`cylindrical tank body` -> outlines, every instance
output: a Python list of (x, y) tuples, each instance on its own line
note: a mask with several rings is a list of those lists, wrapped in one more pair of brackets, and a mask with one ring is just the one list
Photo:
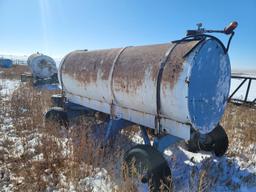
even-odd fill
[[(218, 39), (212, 38), (197, 40), (181, 41), (173, 43), (112, 49), (91, 51), (75, 51), (70, 53), (62, 60), (59, 70), (59, 79), (69, 100), (93, 109), (113, 114), (118, 114), (113, 111), (113, 106), (118, 106), (119, 112), (128, 113), (143, 114), (139, 117), (146, 118), (151, 115), (166, 120), (171, 120), (178, 123), (188, 124), (202, 133), (207, 133), (213, 130), (220, 120), (224, 112), (229, 92), (231, 75), (229, 58), (222, 44)], [(134, 118), (126, 117), (126, 119), (135, 122), (142, 120)], [(162, 75), (158, 76), (161, 64), (163, 67)], [(156, 125), (144, 123), (152, 128)], [(160, 106), (156, 104), (159, 98)], [(160, 97), (156, 96), (158, 91)], [(110, 109), (106, 110), (107, 105)], [(157, 81), (160, 81), (159, 87)]]
[(33, 54), (28, 58), (27, 63), (31, 70), (33, 74), (33, 76), (40, 78), (48, 78), (52, 76), (57, 73), (57, 69), (55, 61), (50, 57), (40, 53), (36, 53), (34, 54)]
[(2, 58), (0, 58), (0, 66), (4, 68), (8, 68), (12, 67), (13, 63), (14, 62), (10, 59)]

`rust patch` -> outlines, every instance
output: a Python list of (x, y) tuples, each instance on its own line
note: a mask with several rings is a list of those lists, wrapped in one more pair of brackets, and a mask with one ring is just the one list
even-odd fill
[[(145, 46), (127, 47), (121, 54), (117, 60), (113, 72), (113, 87), (114, 91), (123, 91), (135, 94), (138, 89), (145, 83), (145, 79), (151, 80), (156, 83), (161, 60), (164, 59), (167, 51), (172, 45), (169, 43), (165, 44), (151, 45)], [(111, 69), (116, 56), (118, 55), (122, 48), (117, 48), (115, 49), (88, 51), (76, 51), (70, 54), (65, 60), (62, 67), (62, 72), (69, 75), (83, 84), (95, 83), (98, 79), (105, 80), (109, 80)], [(169, 85), (173, 88), (177, 81), (181, 71), (183, 70), (184, 56), (200, 41), (188, 41), (186, 42), (181, 42), (176, 46), (168, 59), (163, 72), (162, 81), (162, 85), (166, 86)]]
[(68, 56), (63, 64), (63, 68), (62, 69), (63, 73), (65, 73), (69, 75), (83, 84), (88, 84), (92, 82), (96, 82), (97, 78), (104, 80), (108, 80), (111, 67), (116, 56), (119, 52), (120, 49), (108, 49), (108, 50), (84, 51), (76, 51), (72, 53)]
[(47, 60), (43, 59), (41, 59), (38, 65), (39, 68), (42, 69), (47, 68), (51, 68), (52, 66)]
[(144, 82), (146, 77), (148, 77), (154, 81), (157, 79), (157, 75), (159, 67), (159, 63), (164, 56), (167, 50), (170, 46), (170, 44), (162, 44), (158, 45), (140, 46), (126, 48), (119, 58), (114, 69), (113, 74), (113, 83), (115, 91), (121, 91), (121, 90), (132, 93), (136, 91)]
[(165, 87), (169, 85), (171, 88), (172, 89), (176, 83), (183, 69), (183, 64), (185, 59), (184, 56), (196, 46), (199, 42), (200, 41), (183, 41), (185, 42), (180, 42), (174, 49), (168, 59), (165, 66), (163, 73), (162, 79), (162, 83), (163, 87)]

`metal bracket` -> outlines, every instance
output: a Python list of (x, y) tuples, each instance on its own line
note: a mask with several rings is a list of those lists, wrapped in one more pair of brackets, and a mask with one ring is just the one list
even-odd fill
[(146, 145), (150, 145), (150, 140), (147, 133), (146, 127), (142, 126), (140, 126), (142, 138), (143, 138), (145, 146)]
[(104, 144), (106, 144), (118, 134), (120, 130), (125, 128), (133, 124), (133, 123), (130, 122), (126, 120), (122, 119), (110, 119), (107, 124), (106, 127), (107, 130), (105, 135), (104, 138)]
[(181, 139), (175, 136), (171, 135), (167, 134), (169, 135), (165, 135), (161, 137), (157, 137), (154, 139), (153, 146), (154, 147), (160, 152), (163, 153), (165, 149), (171, 145), (176, 143), (177, 142), (181, 140)]

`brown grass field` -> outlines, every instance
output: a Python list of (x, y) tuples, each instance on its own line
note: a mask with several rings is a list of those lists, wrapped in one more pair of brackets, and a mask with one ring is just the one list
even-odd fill
[[(106, 169), (108, 174), (106, 180), (115, 180), (115, 184), (110, 187), (115, 191), (137, 191), (136, 184), (132, 179), (123, 178), (123, 174), (115, 170), (122, 170), (121, 160), (125, 150), (129, 148), (131, 144), (122, 140), (122, 138), (117, 138), (112, 145), (103, 149), (100, 144), (100, 139), (94, 139), (90, 137), (91, 129), (96, 123), (95, 117), (84, 117), (75, 122), (67, 128), (56, 124), (46, 123), (44, 121), (43, 115), (51, 105), (50, 96), (60, 91), (44, 91), (33, 88), (28, 82), (20, 85), (13, 93), (11, 97), (7, 96), (1, 96), (0, 101), (1, 105), (0, 118), (0, 124), (3, 129), (8, 130), (4, 133), (0, 133), (0, 165), (1, 174), (0, 191), (7, 183), (12, 191), (45, 191), (49, 190), (68, 191), (72, 188), (74, 191), (92, 191), (92, 186), (84, 184), (83, 178), (96, 176), (99, 169)], [(254, 145), (256, 141), (256, 109), (242, 106), (237, 106), (230, 103), (227, 108), (221, 122), (229, 137), (229, 149), (227, 153), (227, 157), (242, 156), (249, 159), (256, 152), (248, 149), (248, 145)], [(25, 67), (15, 66), (14, 69), (1, 69), (1, 79), (19, 79), (19, 74), (30, 71)], [(206, 168), (201, 171), (199, 183), (195, 184), (198, 191), (205, 191), (205, 182), (210, 182), (207, 178), (207, 160), (204, 164)], [(123, 133), (127, 138), (133, 137), (138, 130), (136, 126), (128, 129)], [(5, 134), (12, 134), (14, 139), (10, 140)], [(17, 142), (20, 144), (17, 150)]]
[(24, 65), (13, 65), (12, 68), (1, 68), (0, 66), (1, 78), (14, 79), (20, 79), (20, 75), (26, 73), (31, 73), (30, 68), (29, 70), (28, 66)]

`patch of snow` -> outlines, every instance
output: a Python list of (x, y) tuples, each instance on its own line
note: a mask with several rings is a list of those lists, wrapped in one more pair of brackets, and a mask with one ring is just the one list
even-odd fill
[(11, 95), (16, 88), (20, 85), (20, 81), (18, 80), (1, 79), (0, 79), (0, 84), (2, 89), (0, 90), (0, 94), (3, 95)]
[(83, 179), (79, 181), (79, 184), (82, 186), (84, 186), (84, 189), (89, 190), (90, 190), (93, 192), (108, 192), (113, 190), (114, 185), (110, 180), (110, 178), (106, 170), (102, 168), (103, 169), (98, 169), (97, 173), (93, 176), (90, 176)]
[(138, 134), (136, 134), (131, 138), (132, 142), (139, 144), (143, 144), (144, 142), (143, 138)]

